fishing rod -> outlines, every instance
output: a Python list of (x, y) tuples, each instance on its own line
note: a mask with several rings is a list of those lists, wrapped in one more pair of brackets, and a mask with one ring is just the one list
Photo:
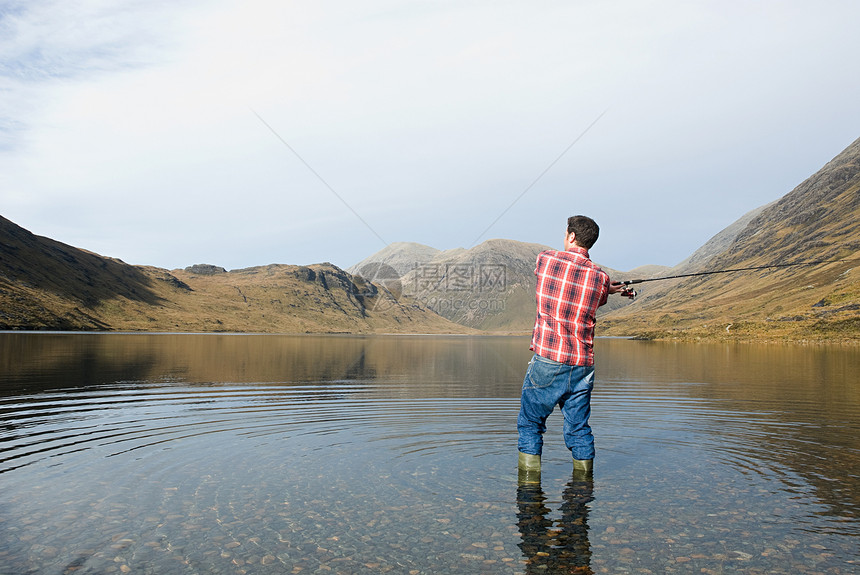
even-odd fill
[[(653, 278), (636, 279), (613, 282), (613, 285), (621, 285), (628, 286), (641, 283), (649, 282), (717, 274), (768, 269), (818, 265), (828, 263), (843, 263), (845, 260), (822, 260), (818, 261), (790, 263), (788, 264), (776, 264), (760, 266), (755, 266), (739, 268), (682, 274)], [(624, 289), (619, 295), (633, 299), (639, 294), (635, 289)]]

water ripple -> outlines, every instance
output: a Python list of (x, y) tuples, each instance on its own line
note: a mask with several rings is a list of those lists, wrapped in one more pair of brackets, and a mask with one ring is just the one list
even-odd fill
[[(345, 433), (373, 442), (402, 442), (404, 454), (418, 453), (463, 440), (462, 436), (480, 432), (488, 425), (508, 425), (513, 404), (510, 399), (484, 400), (479, 405), (457, 398), (384, 399), (369, 385), (297, 385), (223, 386), (208, 388), (177, 386), (163, 388), (122, 386), (83, 391), (76, 390), (6, 399), (0, 405), (0, 411), (5, 421), (0, 437), (0, 473), (51, 458), (62, 461), (63, 456), (90, 449), (99, 451), (106, 456), (116, 456), (133, 451), (167, 447), (176, 442), (187, 444), (197, 438), (212, 434), (236, 438), (261, 438)], [(467, 409), (472, 422), (461, 431), (442, 431), (455, 420), (460, 420)], [(431, 441), (427, 434), (430, 429), (437, 430)]]

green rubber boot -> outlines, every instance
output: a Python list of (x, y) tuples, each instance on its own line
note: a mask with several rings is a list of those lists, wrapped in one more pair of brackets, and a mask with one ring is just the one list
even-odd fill
[(540, 466), (540, 455), (536, 455), (519, 452), (518, 465), (518, 482), (520, 485), (527, 484), (539, 484), (541, 475)]
[(540, 472), (541, 466), (541, 455), (527, 454), (519, 451), (518, 466), (520, 470)]
[(585, 474), (591, 474), (593, 471), (593, 460), (580, 460), (573, 458), (573, 470), (580, 473)]

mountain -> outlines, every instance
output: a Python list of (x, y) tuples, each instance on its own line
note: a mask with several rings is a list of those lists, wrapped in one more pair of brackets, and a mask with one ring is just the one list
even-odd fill
[[(421, 244), (393, 244), (365, 259), (349, 269), (355, 273), (368, 275), (370, 279), (394, 278), (403, 292), (449, 320), (476, 329), (498, 332), (529, 333), (533, 327), (535, 315), (535, 261), (540, 252), (551, 248), (545, 245), (502, 239), (492, 239), (470, 249), (459, 248), (442, 251), (421, 245), (420, 252), (415, 248)], [(626, 273), (603, 267), (612, 278), (651, 277), (669, 268), (660, 266), (645, 266)], [(630, 300), (620, 297), (612, 297), (600, 313), (627, 305)], [(412, 262), (410, 266), (400, 265), (406, 262)]]
[(860, 256), (860, 142), (859, 138), (817, 172), (779, 200), (745, 216), (668, 274), (702, 272), (762, 266), (800, 265), (703, 276), (642, 285), (640, 299), (631, 305), (606, 315), (601, 326), (603, 335), (634, 335), (646, 338), (711, 338), (836, 341), (860, 339)]
[(507, 332), (526, 332), (531, 330), (534, 320), (534, 266), (537, 253), (549, 248), (543, 245), (524, 243), (511, 240), (493, 239), (470, 249), (459, 248), (442, 251), (418, 244), (399, 243), (390, 245), (350, 268), (356, 273), (395, 276), (402, 292), (451, 321), (476, 329)]
[(310, 266), (274, 265), (229, 271), (208, 264), (172, 271), (146, 266), (135, 266), (35, 235), (0, 216), (0, 329), (267, 332), (290, 333), (304, 332), (395, 333), (468, 333), (470, 329), (450, 322), (414, 301), (325, 263)]
[(402, 277), (405, 292), (449, 320), (471, 327), (483, 330), (522, 332), (531, 330), (534, 322), (534, 294), (535, 284), (534, 267), (537, 254), (549, 247), (542, 245), (494, 238), (470, 249), (461, 248), (439, 252), (432, 260), (424, 262)]
[(410, 242), (394, 242), (373, 255), (345, 270), (354, 275), (358, 274), (363, 268), (381, 262), (391, 267), (395, 270), (397, 277), (404, 276), (417, 265), (430, 261), (440, 253), (438, 249), (418, 243)]

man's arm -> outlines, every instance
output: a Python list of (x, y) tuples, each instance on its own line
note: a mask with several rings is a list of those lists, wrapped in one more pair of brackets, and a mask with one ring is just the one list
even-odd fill
[(608, 300), (608, 295), (615, 293), (613, 290), (613, 285), (612, 285), (608, 276), (605, 276), (606, 278), (603, 284), (604, 289), (603, 290), (599, 301), (596, 307), (600, 307), (606, 304)]

